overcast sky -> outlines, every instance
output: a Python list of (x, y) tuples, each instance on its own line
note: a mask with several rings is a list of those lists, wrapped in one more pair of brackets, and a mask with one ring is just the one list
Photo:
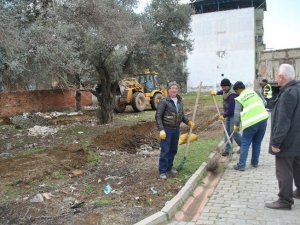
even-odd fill
[[(300, 47), (300, 0), (267, 0), (267, 11), (265, 12), (264, 23), (264, 43), (266, 44), (266, 48), (271, 49), (295, 48)], [(140, 0), (140, 5), (139, 10), (141, 10), (145, 5), (152, 0)], [(185, 3), (189, 2), (189, 0), (182, 0), (181, 2)]]
[(264, 20), (264, 43), (266, 44), (266, 48), (274, 49), (291, 48), (295, 48), (300, 47), (300, 0), (267, 0), (267, 10), (264, 15), (265, 15)]

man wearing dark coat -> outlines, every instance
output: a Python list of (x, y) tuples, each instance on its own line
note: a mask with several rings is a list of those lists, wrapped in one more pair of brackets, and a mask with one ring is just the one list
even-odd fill
[[(273, 209), (285, 209), (290, 210), (294, 202), (293, 198), (297, 198), (300, 199), (300, 103), (300, 83), (295, 80), (295, 71), (292, 65), (286, 64), (282, 64), (279, 68), (276, 80), (281, 89), (275, 102), (271, 117), (271, 131), (269, 153), (275, 155), (275, 161), (276, 175), (279, 186), (278, 200), (270, 203), (266, 203), (266, 207)], [(296, 188), (293, 192), (293, 181), (294, 181)]]

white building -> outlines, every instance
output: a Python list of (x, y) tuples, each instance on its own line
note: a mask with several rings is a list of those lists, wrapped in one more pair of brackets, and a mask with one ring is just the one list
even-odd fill
[[(216, 87), (224, 77), (230, 79), (233, 84), (236, 81), (242, 81), (246, 84), (253, 85), (257, 72), (256, 51), (261, 50), (263, 31), (262, 23), (263, 17), (263, 12), (266, 8), (266, 1), (256, 0), (258, 1), (250, 0), (239, 1), (235, 0), (205, 0), (192, 3), (195, 9), (197, 14), (192, 16), (192, 30), (191, 39), (194, 40), (194, 49), (188, 56), (187, 65), (187, 69), (189, 73), (188, 83), (188, 90), (195, 88), (202, 81), (203, 86), (209, 86)], [(258, 17), (258, 10), (260, 17)]]

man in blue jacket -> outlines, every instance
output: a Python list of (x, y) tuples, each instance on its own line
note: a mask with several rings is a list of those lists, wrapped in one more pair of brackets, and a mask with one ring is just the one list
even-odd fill
[[(266, 207), (273, 209), (283, 209), (290, 210), (294, 202), (293, 198), (297, 198), (300, 199), (300, 103), (300, 84), (295, 79), (295, 71), (292, 65), (286, 64), (282, 64), (279, 68), (276, 78), (277, 83), (281, 88), (278, 96), (275, 101), (271, 117), (271, 133), (269, 151), (271, 154), (275, 155), (276, 176), (278, 181), (279, 187), (278, 200), (270, 203), (266, 203)], [(296, 189), (293, 193), (293, 180), (296, 187)]]
[[(234, 122), (235, 97), (236, 99), (237, 95), (232, 88), (232, 85), (229, 79), (225, 78), (221, 81), (220, 86), (223, 89), (217, 92), (212, 91), (211, 94), (213, 96), (218, 95), (222, 95), (223, 97), (223, 107), (224, 111), (225, 112), (220, 115), (219, 119), (225, 121), (225, 124), (228, 135), (229, 135), (233, 132)], [(224, 152), (223, 151), (222, 156), (227, 156), (232, 154), (232, 146), (227, 141), (227, 137), (225, 134), (225, 142), (227, 142)], [(233, 134), (233, 138), (239, 147), (241, 144), (241, 134), (237, 132)]]

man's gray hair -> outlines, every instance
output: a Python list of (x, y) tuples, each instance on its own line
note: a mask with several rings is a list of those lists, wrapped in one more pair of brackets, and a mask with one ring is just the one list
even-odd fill
[(292, 65), (288, 64), (281, 64), (279, 68), (279, 74), (283, 75), (287, 80), (291, 80), (295, 79), (295, 71)]

